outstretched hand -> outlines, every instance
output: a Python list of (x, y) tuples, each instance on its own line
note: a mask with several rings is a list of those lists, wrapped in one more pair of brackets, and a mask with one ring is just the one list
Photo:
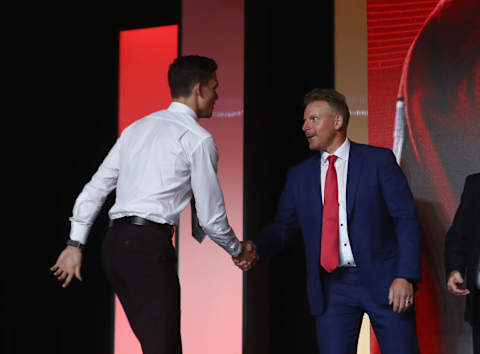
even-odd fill
[(234, 264), (244, 271), (250, 270), (259, 259), (257, 252), (256, 245), (251, 241), (242, 242), (242, 252), (236, 257), (232, 257)]
[(82, 260), (82, 251), (78, 248), (70, 246), (67, 246), (62, 252), (58, 258), (55, 265), (50, 268), (50, 270), (57, 279), (61, 282), (63, 282), (62, 287), (65, 288), (69, 285), (74, 276), (79, 280), (82, 280), (81, 274), (80, 272)]

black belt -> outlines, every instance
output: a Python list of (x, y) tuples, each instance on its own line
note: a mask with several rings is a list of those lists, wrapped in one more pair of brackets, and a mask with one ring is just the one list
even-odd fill
[(138, 216), (127, 216), (129, 217), (124, 217), (116, 219), (110, 220), (110, 227), (112, 227), (123, 224), (132, 224), (142, 226), (148, 226), (152, 227), (172, 233), (173, 231), (173, 226), (169, 224), (157, 223)]

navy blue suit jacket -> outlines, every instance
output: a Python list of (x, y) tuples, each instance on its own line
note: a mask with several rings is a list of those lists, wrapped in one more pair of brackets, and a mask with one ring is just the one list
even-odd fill
[[(421, 235), (414, 200), (405, 177), (397, 163), (391, 150), (351, 142), (348, 167), (346, 198), (347, 204), (348, 233), (354, 257), (363, 281), (370, 290), (373, 297), (378, 303), (388, 303), (388, 291), (393, 280), (398, 277), (406, 278), (416, 282), (421, 281)], [(322, 202), (320, 178), (320, 153), (290, 169), (279, 203), (276, 215), (272, 223), (265, 228), (256, 240), (259, 253), (262, 258), (268, 257), (278, 249), (287, 244), (288, 240), (300, 230), (303, 235), (306, 255), (307, 291), (311, 313), (319, 316), (324, 310), (322, 279), (326, 273), (320, 265), (322, 221)]]

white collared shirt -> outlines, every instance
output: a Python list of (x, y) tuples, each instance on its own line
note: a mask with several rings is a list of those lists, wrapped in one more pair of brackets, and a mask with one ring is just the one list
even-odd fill
[(85, 243), (94, 220), (108, 194), (116, 187), (116, 201), (108, 213), (111, 219), (135, 215), (155, 222), (177, 225), (179, 221), (179, 214), (189, 203), (193, 192), (195, 196), (197, 213), (200, 225), (211, 239), (233, 256), (237, 256), (241, 250), (241, 245), (227, 219), (223, 196), (216, 173), (217, 169), (218, 153), (215, 143), (211, 134), (198, 124), (195, 112), (187, 106), (178, 102), (172, 102), (168, 109), (153, 113), (135, 122), (125, 129), (92, 178), (84, 187), (76, 201), (73, 210), (70, 238)]
[(337, 174), (338, 190), (339, 212), (339, 266), (351, 267), (356, 266), (351, 247), (348, 235), (347, 218), (346, 187), (348, 168), (348, 162), (350, 147), (350, 142), (347, 138), (344, 143), (332, 154), (325, 152), (321, 152), (321, 180), (322, 202), (323, 204), (326, 176), (329, 165), (327, 158), (331, 155), (335, 155), (338, 157), (334, 163)]

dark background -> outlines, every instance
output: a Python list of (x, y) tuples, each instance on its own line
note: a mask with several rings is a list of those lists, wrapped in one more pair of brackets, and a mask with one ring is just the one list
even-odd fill
[[(285, 181), (287, 170), (311, 155), (301, 128), (303, 121), (303, 95), (314, 87), (332, 88), (334, 84), (334, 16), (333, 1), (312, 2), (301, 0), (296, 2), (246, 1), (245, 22), (245, 133), (244, 237), (253, 239), (275, 212), (277, 202)], [(245, 276), (245, 294), (244, 353), (297, 353), (312, 354), (317, 352), (313, 319), (309, 314), (305, 285), (305, 261), (301, 235), (297, 235), (291, 245), (268, 261), (260, 264)]]
[[(141, 7), (98, 9), (92, 6), (30, 9), (18, 11), (21, 16), (12, 16), (10, 28), (16, 35), (10, 50), (12, 62), (7, 68), (11, 77), (9, 92), (13, 94), (9, 104), (14, 106), (13, 129), (3, 130), (13, 143), (5, 151), (9, 158), (7, 192), (13, 194), (6, 226), (13, 225), (5, 235), (2, 301), (3, 318), (2, 351), (7, 354), (46, 350), (50, 353), (108, 353), (112, 346), (113, 295), (103, 273), (100, 260), (100, 248), (107, 225), (107, 211), (114, 198), (109, 198), (93, 227), (85, 253), (82, 273), (84, 282), (73, 281), (67, 289), (62, 289), (49, 271), (68, 237), (71, 211), (75, 199), (114, 143), (117, 135), (117, 33), (122, 29), (181, 23), (180, 1), (169, 1)], [(245, 11), (245, 234), (252, 239), (273, 215), (288, 168), (310, 155), (302, 133), (302, 96), (312, 87), (333, 87), (333, 1), (322, 1), (315, 4), (302, 0), (291, 3), (246, 0)], [(305, 291), (304, 266), (301, 237), (289, 247), (245, 276), (245, 318), (244, 353), (316, 353), (312, 318), (308, 314)]]

